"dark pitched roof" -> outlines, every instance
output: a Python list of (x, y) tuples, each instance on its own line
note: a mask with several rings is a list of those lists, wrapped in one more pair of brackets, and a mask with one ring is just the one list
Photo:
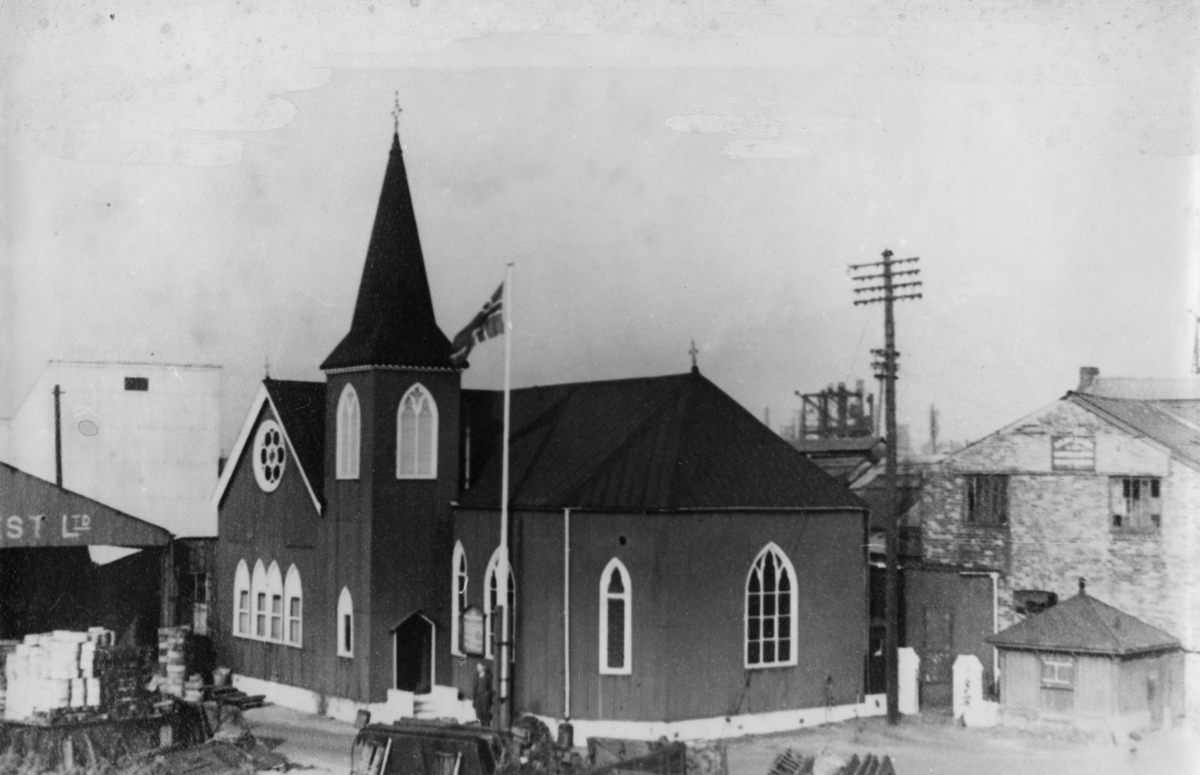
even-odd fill
[(1087, 394), (1067, 393), (1068, 399), (1102, 416), (1108, 417), (1169, 448), (1174, 456), (1191, 467), (1200, 470), (1200, 425), (1195, 424), (1200, 417), (1200, 402), (1170, 400), (1166, 401), (1156, 401), (1106, 398)]
[(989, 643), (995, 646), (1017, 649), (1115, 655), (1120, 656), (1179, 648), (1180, 641), (1167, 633), (1082, 592), (1068, 600), (985, 639)]
[[(582, 508), (639, 512), (700, 509), (863, 509), (863, 502), (823, 472), (698, 372), (680, 375), (530, 388), (512, 391), (511, 504), (527, 508)], [(459, 505), (497, 509), (500, 498), (500, 446), (502, 393), (463, 390), (464, 430), (470, 434), (469, 488), (462, 494)]]
[(397, 134), (393, 141), (367, 254), (350, 331), (321, 365), (324, 370), (357, 366), (401, 366), (451, 369), (449, 341), (436, 322), (402, 153)]
[(278, 412), (285, 431), (294, 448), (301, 465), (317, 498), (323, 502), (326, 384), (321, 382), (275, 380), (268, 378), (263, 381), (272, 403)]

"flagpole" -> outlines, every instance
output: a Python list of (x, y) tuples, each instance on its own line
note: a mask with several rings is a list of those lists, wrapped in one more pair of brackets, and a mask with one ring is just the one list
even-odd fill
[(508, 262), (506, 270), (502, 310), (505, 329), (505, 344), (501, 502), (499, 582), (497, 586), (501, 617), (499, 688), (500, 706), (499, 722), (502, 729), (509, 728), (511, 720), (510, 695), (511, 631), (511, 614), (508, 602), (510, 570), (509, 543), (509, 477), (510, 455), (509, 450), (511, 399), (511, 343), (513, 326), (512, 307), (512, 286), (513, 262)]

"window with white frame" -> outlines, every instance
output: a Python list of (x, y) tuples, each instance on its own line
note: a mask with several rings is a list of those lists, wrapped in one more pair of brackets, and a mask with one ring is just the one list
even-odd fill
[(302, 646), (302, 626), (303, 594), (300, 573), (294, 564), (289, 567), (284, 586), (285, 595), (286, 625), (287, 631), (286, 640), (288, 644), (295, 646)]
[[(496, 635), (496, 620), (499, 609), (500, 594), (499, 589), (499, 569), (501, 552), (498, 548), (493, 554), (486, 569), (484, 582), (485, 590), (484, 612), (485, 622), (485, 658), (494, 658), (494, 642)], [(508, 582), (507, 597), (510, 641), (512, 640), (511, 633), (515, 632), (515, 582), (510, 562), (508, 572)]]
[(266, 570), (261, 560), (257, 560), (255, 565), (251, 583), (253, 610), (253, 637), (260, 639), (266, 639), (267, 635), (268, 613), (268, 597), (269, 593)]
[(251, 585), (250, 574), (245, 559), (239, 561), (235, 573), (233, 601), (235, 606), (234, 625), (234, 634), (243, 637), (251, 637)]
[(1110, 481), (1110, 499), (1113, 529), (1127, 531), (1157, 531), (1161, 526), (1161, 488), (1160, 479), (1153, 477), (1112, 477)]
[(267, 576), (269, 600), (269, 618), (268, 639), (274, 641), (283, 641), (283, 597), (284, 593), (282, 576), (278, 563), (273, 561), (268, 570)]
[(339, 399), (337, 413), (336, 478), (342, 480), (353, 480), (359, 478), (360, 464), (361, 424), (360, 406), (357, 394), (352, 385), (346, 384)]
[(402, 479), (436, 478), (437, 462), (438, 417), (436, 405), (433, 398), (423, 386), (417, 384), (408, 390), (400, 401), (397, 417), (397, 457), (396, 477)]
[(631, 648), (632, 643), (631, 584), (628, 572), (619, 559), (613, 558), (601, 574), (599, 590), (600, 594), (600, 629), (599, 652), (600, 656), (599, 673), (604, 674), (626, 675), (632, 673)]
[(468, 567), (464, 549), (461, 541), (457, 541), (454, 548), (452, 559), (452, 602), (451, 637), (451, 653), (459, 656), (463, 655), (461, 639), (461, 617), (467, 606)]
[(337, 612), (337, 655), (344, 657), (353, 657), (354, 615), (353, 603), (349, 589), (344, 587), (341, 592), (338, 603)]
[(791, 562), (777, 545), (770, 543), (758, 555), (752, 565), (746, 581), (746, 621), (745, 664), (747, 668), (757, 668), (793, 665), (797, 664), (796, 646), (797, 632), (797, 598), (795, 592), (795, 573)]

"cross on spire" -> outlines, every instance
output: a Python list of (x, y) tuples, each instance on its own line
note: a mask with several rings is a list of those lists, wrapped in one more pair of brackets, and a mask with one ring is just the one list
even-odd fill
[(394, 130), (397, 135), (398, 133), (398, 125), (400, 114), (402, 111), (398, 97), (398, 90), (396, 90), (394, 107), (391, 113), (394, 119)]
[(696, 347), (694, 339), (690, 341), (692, 342), (688, 352), (692, 360), (692, 372), (698, 372), (697, 357), (699, 351)]

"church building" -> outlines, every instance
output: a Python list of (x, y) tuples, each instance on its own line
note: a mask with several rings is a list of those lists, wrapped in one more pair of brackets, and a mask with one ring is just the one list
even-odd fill
[[(882, 698), (863, 695), (868, 645), (867, 516), (864, 504), (693, 368), (688, 374), (525, 388), (512, 391), (509, 493), (512, 621), (511, 711), (574, 724), (578, 734), (701, 737), (783, 729), (884, 712)], [(323, 383), (266, 379), (249, 411), (213, 499), (219, 518), (215, 627), (221, 661), (235, 671), (235, 685), (279, 703), (348, 719), (364, 708), (378, 721), (410, 716), (472, 718), (471, 687), (478, 662), (496, 663), (503, 394), (461, 388), (462, 369), (435, 316), (399, 139), (394, 136), (350, 330), (322, 364)]]

